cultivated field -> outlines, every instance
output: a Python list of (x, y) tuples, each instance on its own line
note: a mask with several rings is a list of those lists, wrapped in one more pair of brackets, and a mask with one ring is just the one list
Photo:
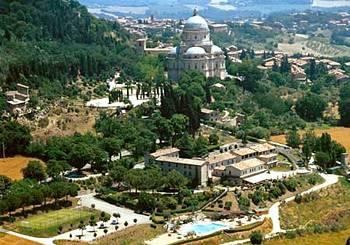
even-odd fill
[(17, 157), (5, 158), (0, 158), (0, 174), (3, 175), (7, 176), (14, 180), (18, 180), (23, 178), (21, 170), (25, 167), (26, 167), (29, 161), (34, 160), (39, 160), (37, 159), (19, 156), (15, 156)]
[[(324, 133), (329, 133), (334, 140), (341, 144), (346, 148), (349, 153), (350, 151), (350, 128), (340, 127), (331, 127), (333, 128), (325, 129), (315, 129), (314, 131), (317, 136), (321, 136), (323, 132)], [(271, 139), (273, 141), (281, 143), (286, 143), (285, 135), (279, 135), (277, 136), (272, 136)], [(303, 132), (304, 131), (301, 131), (301, 135)]]
[(0, 245), (38, 245), (40, 244), (27, 240), (23, 239), (18, 237), (3, 233), (0, 233)]
[(317, 40), (299, 40), (294, 43), (290, 44), (291, 43), (279, 43), (278, 46), (278, 50), (282, 51), (289, 54), (302, 53), (307, 53), (312, 54), (318, 56), (322, 56), (335, 57), (339, 56), (350, 55), (350, 48), (343, 46), (335, 45), (327, 43), (322, 42)]
[(47, 213), (40, 214), (32, 216), (23, 220), (16, 221), (15, 223), (4, 226), (8, 229), (27, 235), (39, 237), (51, 237), (57, 235), (59, 226), (63, 226), (63, 233), (71, 228), (70, 225), (73, 224), (73, 228), (77, 228), (79, 224), (80, 220), (87, 222), (91, 215), (95, 215), (96, 219), (98, 219), (98, 212), (93, 212), (86, 209), (62, 209), (55, 211), (51, 211)]

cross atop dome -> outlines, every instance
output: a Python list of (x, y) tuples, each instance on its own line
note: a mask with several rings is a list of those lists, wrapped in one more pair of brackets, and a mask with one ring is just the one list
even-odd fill
[(198, 13), (198, 9), (196, 8), (194, 8), (193, 12), (193, 16), (197, 16)]

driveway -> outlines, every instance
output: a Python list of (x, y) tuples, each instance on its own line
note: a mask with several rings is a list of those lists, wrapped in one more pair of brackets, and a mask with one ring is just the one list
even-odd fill
[(80, 204), (83, 206), (91, 208), (91, 205), (94, 204), (96, 209), (103, 211), (111, 215), (112, 217), (113, 213), (118, 213), (122, 216), (120, 217), (122, 218), (118, 219), (124, 223), (126, 221), (130, 224), (132, 224), (134, 219), (137, 219), (137, 223), (140, 224), (144, 224), (151, 223), (150, 216), (135, 213), (134, 211), (129, 209), (120, 207), (113, 205), (101, 200), (94, 197), (92, 193), (88, 195), (82, 196), (80, 200)]

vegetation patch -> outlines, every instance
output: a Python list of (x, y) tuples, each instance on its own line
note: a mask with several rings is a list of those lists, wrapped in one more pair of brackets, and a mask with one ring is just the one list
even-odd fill
[[(281, 207), (281, 224), (283, 229), (298, 229), (297, 232), (290, 232), (285, 236), (288, 238), (295, 238), (299, 242), (308, 240), (312, 238), (319, 239), (319, 244), (324, 244), (328, 239), (332, 239), (339, 236), (341, 239), (345, 239), (345, 233), (349, 231), (350, 223), (350, 184), (345, 178), (341, 178), (340, 183), (316, 193), (313, 193), (302, 196), (301, 199), (295, 202), (291, 202)], [(342, 244), (334, 241), (332, 244)], [(299, 236), (303, 236), (305, 238), (299, 238)]]
[(162, 225), (160, 225), (152, 226), (144, 224), (146, 225), (139, 225), (133, 226), (123, 230), (103, 237), (96, 240), (95, 244), (102, 245), (116, 244), (117, 245), (121, 244), (126, 245), (138, 245), (145, 244), (145, 241), (150, 240), (166, 232)]

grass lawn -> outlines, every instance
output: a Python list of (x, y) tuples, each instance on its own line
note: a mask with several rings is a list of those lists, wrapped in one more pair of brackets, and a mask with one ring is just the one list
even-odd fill
[[(98, 220), (100, 212), (95, 210), (91, 211), (87, 209), (70, 209), (66, 208), (68, 209), (63, 209), (40, 214), (31, 216), (25, 219), (19, 220), (11, 224), (5, 226), (5, 228), (27, 235), (38, 237), (51, 237), (57, 235), (59, 227), (62, 226), (63, 228), (63, 232), (73, 229), (76, 229), (79, 225), (81, 219), (87, 224), (89, 220), (91, 215), (95, 215), (97, 221)], [(74, 226), (71, 229), (71, 224)]]
[(279, 171), (284, 172), (291, 171), (291, 166), (293, 165), (283, 164), (279, 164), (279, 165), (272, 168), (270, 169), (273, 171)]
[(38, 245), (40, 244), (32, 241), (27, 240), (11, 235), (3, 233), (0, 233), (0, 245), (34, 245)]
[(15, 156), (17, 157), (5, 158), (1, 158), (0, 161), (0, 171), (1, 175), (5, 175), (14, 180), (18, 180), (23, 178), (23, 176), (21, 170), (26, 167), (30, 160), (37, 160), (39, 159), (25, 157), (19, 156)]
[[(323, 128), (315, 129), (314, 131), (317, 136), (321, 136), (323, 132), (324, 133), (329, 133), (334, 140), (341, 144), (346, 148), (349, 153), (350, 151), (350, 128), (340, 127), (333, 127), (329, 128)], [(278, 135), (276, 136), (272, 136), (271, 139), (273, 141), (284, 144), (286, 143), (285, 135)], [(305, 131), (300, 131), (301, 134), (305, 133), (303, 132)]]
[(165, 233), (166, 231), (163, 227), (163, 225), (159, 225), (158, 224), (156, 228), (153, 228), (149, 225), (143, 224), (145, 225), (137, 225), (111, 234), (98, 239), (94, 242), (94, 244), (103, 245), (107, 245), (111, 244), (116, 245), (132, 245), (145, 244), (144, 242), (148, 240), (150, 240), (156, 237), (161, 234)]

